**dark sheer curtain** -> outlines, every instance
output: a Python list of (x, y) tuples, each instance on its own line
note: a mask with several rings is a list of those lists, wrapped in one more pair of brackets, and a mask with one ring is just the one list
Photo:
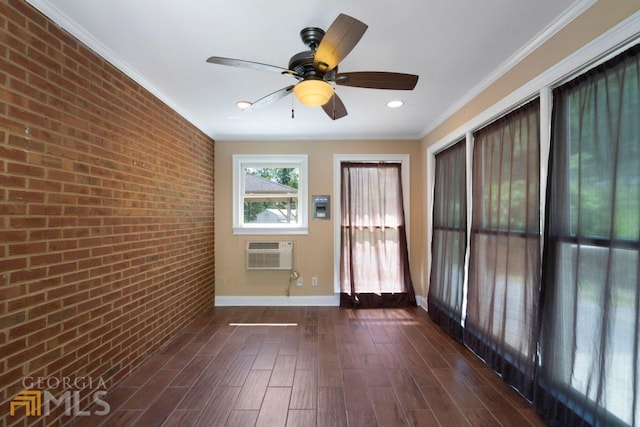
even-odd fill
[(464, 342), (507, 381), (528, 397), (532, 397), (535, 366), (536, 330), (540, 277), (540, 175), (539, 100), (536, 99), (475, 133), (473, 156), (472, 224), (470, 244), (470, 259), (467, 310), (465, 323)]
[(404, 216), (401, 170), (401, 163), (360, 163), (342, 162), (341, 170), (341, 306), (361, 308), (380, 307), (415, 306), (416, 302), (410, 275)]
[(640, 47), (637, 46), (555, 90), (545, 238), (539, 372), (536, 383), (535, 408), (552, 426), (640, 426), (640, 328), (640, 262)]
[(428, 312), (430, 317), (458, 341), (462, 341), (462, 309), (463, 301), (466, 245), (467, 241), (466, 165), (465, 140), (435, 155), (435, 173), (432, 236), (432, 250), (431, 273), (428, 295)]

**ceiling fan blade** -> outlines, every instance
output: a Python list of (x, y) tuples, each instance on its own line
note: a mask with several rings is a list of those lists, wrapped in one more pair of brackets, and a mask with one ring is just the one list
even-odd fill
[(341, 100), (335, 92), (331, 99), (325, 104), (322, 107), (325, 112), (332, 120), (336, 120), (346, 116), (348, 114), (346, 108)]
[(413, 90), (417, 83), (419, 76), (410, 74), (387, 72), (350, 72), (346, 73), (337, 73), (334, 81), (336, 84), (346, 86), (379, 89), (406, 90)]
[(298, 74), (291, 70), (284, 68), (272, 65), (249, 61), (222, 57), (212, 56), (207, 59), (206, 62), (210, 63), (237, 67), (255, 69), (265, 71), (276, 72), (282, 74), (290, 74), (296, 76)]
[(264, 106), (287, 96), (293, 92), (294, 84), (286, 87), (272, 93), (252, 103), (251, 106), (242, 111), (253, 111), (260, 108), (264, 107)]
[(359, 41), (369, 26), (356, 19), (344, 14), (340, 14), (327, 30), (318, 47), (314, 59), (314, 67), (321, 72), (326, 72), (330, 71), (334, 68), (346, 57)]

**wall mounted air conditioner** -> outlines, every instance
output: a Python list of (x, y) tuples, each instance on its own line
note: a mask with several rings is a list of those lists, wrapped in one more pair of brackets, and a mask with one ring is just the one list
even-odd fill
[(249, 241), (246, 247), (246, 270), (291, 270), (293, 267), (293, 241)]

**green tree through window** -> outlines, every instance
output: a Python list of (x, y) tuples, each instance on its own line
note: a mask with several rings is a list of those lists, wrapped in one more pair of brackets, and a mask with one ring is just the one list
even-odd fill
[[(299, 173), (299, 168), (256, 168), (248, 167), (244, 169), (245, 176), (244, 223), (273, 222), (289, 223), (297, 221)], [(263, 214), (262, 220), (258, 217)]]

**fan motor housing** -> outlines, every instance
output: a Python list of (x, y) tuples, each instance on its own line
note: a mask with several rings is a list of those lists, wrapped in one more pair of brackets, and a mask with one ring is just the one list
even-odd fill
[(315, 52), (310, 50), (297, 53), (290, 59), (288, 69), (295, 71), (299, 75), (305, 77), (311, 75), (317, 75), (318, 73), (315, 69), (313, 65), (314, 60)]

